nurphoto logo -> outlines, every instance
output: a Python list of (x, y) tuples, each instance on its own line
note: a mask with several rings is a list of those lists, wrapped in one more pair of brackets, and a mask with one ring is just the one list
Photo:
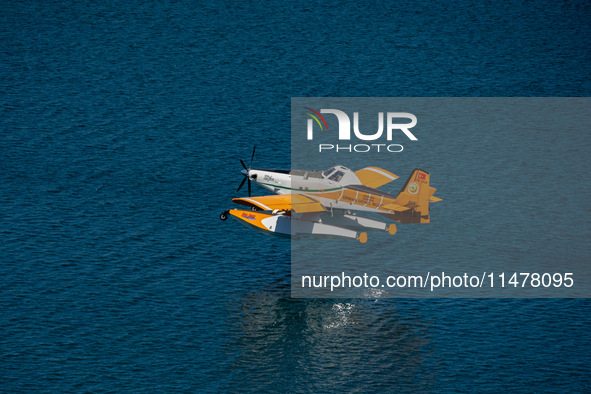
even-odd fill
[[(313, 140), (314, 136), (314, 124), (317, 124), (321, 131), (328, 130), (328, 126), (326, 120), (321, 114), (332, 114), (336, 116), (339, 124), (338, 138), (342, 141), (351, 140), (351, 122), (349, 116), (343, 111), (336, 109), (320, 109), (319, 112), (311, 108), (306, 107), (310, 112), (305, 113), (310, 117), (307, 121), (307, 140)], [(394, 132), (400, 131), (413, 142), (418, 140), (415, 136), (409, 129), (413, 128), (417, 123), (417, 117), (411, 113), (401, 112), (388, 112), (386, 115), (386, 141), (392, 141)], [(403, 146), (399, 144), (365, 144), (347, 145), (319, 144), (319, 152), (330, 150), (365, 153), (373, 150), (378, 152), (385, 151), (395, 153), (403, 151)], [(359, 112), (353, 112), (353, 131), (356, 138), (365, 141), (374, 141), (380, 139), (384, 132), (384, 112), (378, 112), (378, 130), (373, 134), (365, 134), (360, 131), (359, 124)], [(395, 123), (394, 119), (409, 119), (411, 123)], [(385, 146), (384, 150), (379, 149)]]

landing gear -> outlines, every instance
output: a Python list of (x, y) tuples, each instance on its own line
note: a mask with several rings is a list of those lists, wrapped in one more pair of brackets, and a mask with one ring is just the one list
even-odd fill
[(228, 211), (224, 211), (224, 212), (220, 214), (220, 219), (223, 221), (227, 220), (228, 216)]

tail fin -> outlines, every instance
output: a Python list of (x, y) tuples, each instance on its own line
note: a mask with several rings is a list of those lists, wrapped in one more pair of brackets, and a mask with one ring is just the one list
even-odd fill
[(416, 168), (411, 174), (405, 183), (395, 200), (395, 204), (411, 208), (411, 210), (400, 213), (400, 222), (405, 223), (430, 223), (429, 212), (429, 201), (436, 189), (429, 187), (430, 178), (430, 174), (426, 171)]

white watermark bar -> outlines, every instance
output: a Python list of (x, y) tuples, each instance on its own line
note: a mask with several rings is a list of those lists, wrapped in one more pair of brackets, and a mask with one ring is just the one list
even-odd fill
[(586, 131), (591, 123), (591, 98), (328, 98), (291, 98), (291, 168), (280, 172), (262, 172), (258, 179), (274, 198), (256, 201), (260, 210), (263, 203), (274, 211), (248, 216), (261, 217), (262, 229), (291, 239), (292, 296), (296, 297), (511, 298), (591, 298), (591, 268), (588, 263), (588, 241), (591, 237), (588, 214), (591, 210), (591, 178), (586, 174), (591, 166), (591, 142)]

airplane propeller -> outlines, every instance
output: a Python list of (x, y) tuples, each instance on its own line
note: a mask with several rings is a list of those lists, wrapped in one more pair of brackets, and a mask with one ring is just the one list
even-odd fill
[(251, 180), (249, 175), (250, 169), (251, 168), (255, 153), (256, 149), (256, 145), (253, 149), (253, 151), (250, 164), (248, 168), (246, 166), (242, 159), (240, 159), (240, 162), (246, 172), (246, 174), (243, 170), (242, 174), (243, 173), (245, 177), (242, 181), (240, 185), (237, 190), (238, 191), (243, 187), (244, 183), (248, 180), (248, 195), (250, 198), (251, 194)]

